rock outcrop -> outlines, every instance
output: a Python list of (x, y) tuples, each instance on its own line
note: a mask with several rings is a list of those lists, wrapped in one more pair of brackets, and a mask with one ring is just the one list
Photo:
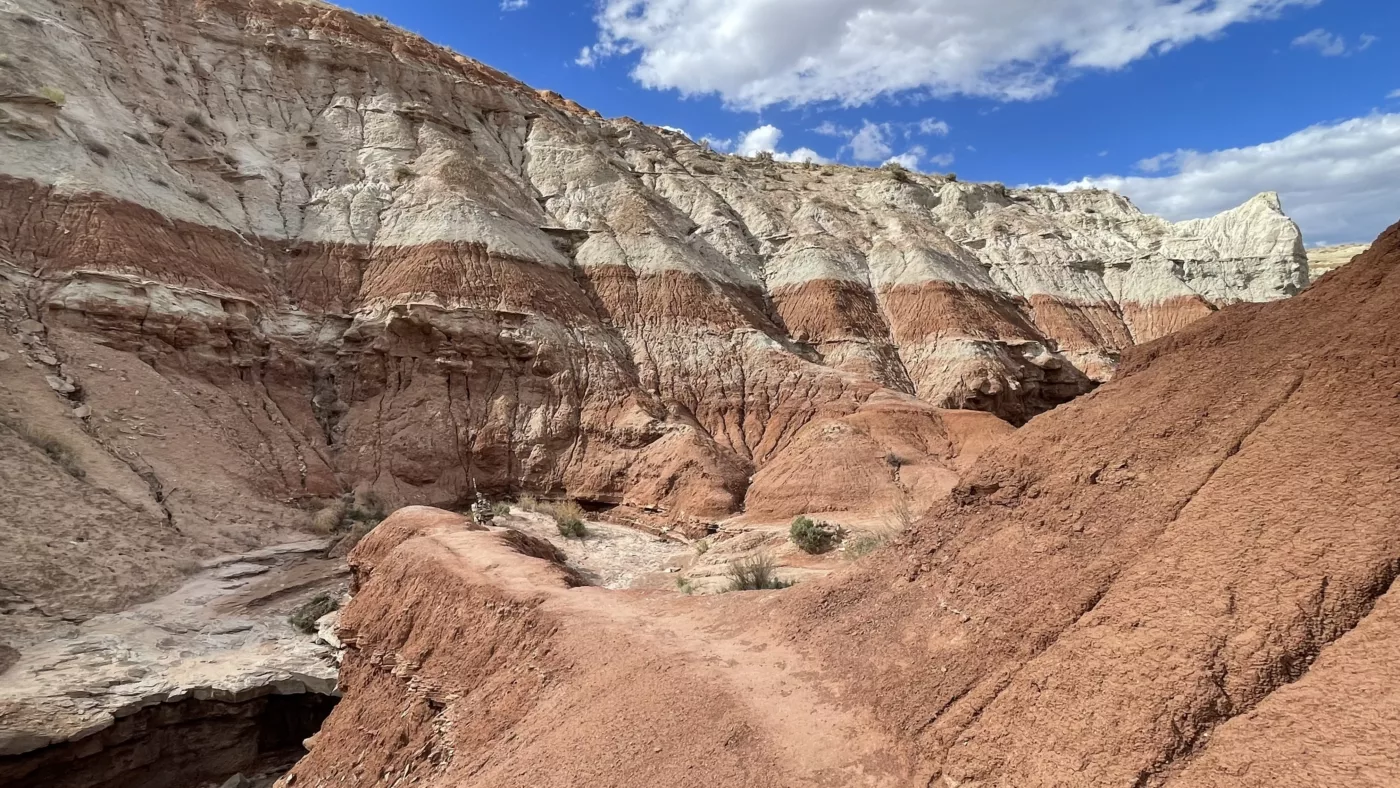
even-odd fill
[[(46, 325), (56, 364), (76, 388), (63, 394), (91, 409), (90, 434), (126, 456), (176, 522), (245, 509), (246, 489), (266, 501), (324, 495), (361, 482), (400, 502), (455, 502), (473, 491), (533, 490), (714, 517), (743, 508), (748, 478), (795, 444), (808, 423), (852, 416), (883, 390), (941, 407), (986, 410), (1016, 423), (1092, 389), (1130, 345), (1164, 335), (1229, 302), (1284, 298), (1308, 283), (1299, 232), (1270, 194), (1209, 220), (1170, 224), (1109, 193), (1022, 190), (899, 171), (802, 165), (718, 155), (682, 136), (623, 118), (610, 120), (385, 24), (319, 3), (290, 0), (17, 0), (0, 9), (0, 37), (11, 44), (0, 67), (0, 273), (18, 317)], [(181, 453), (144, 434), (116, 437), (102, 418), (115, 411), (177, 419)]]
[(853, 572), (779, 591), (702, 597), (573, 588), (557, 565), (516, 553), (495, 534), (470, 531), (458, 517), (422, 507), (401, 512), (357, 549), (360, 592), (345, 612), (344, 699), (283, 785), (531, 786), (545, 784), (792, 786), (1233, 786), (1390, 786), (1400, 781), (1400, 609), (1394, 582), (1400, 571), (1400, 367), (1400, 224), (1368, 252), (1293, 300), (1234, 306), (1129, 352), (1113, 382), (1036, 420), (992, 447), (909, 535)]

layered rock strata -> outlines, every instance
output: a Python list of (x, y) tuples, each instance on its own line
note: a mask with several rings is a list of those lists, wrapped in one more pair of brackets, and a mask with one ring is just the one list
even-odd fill
[(883, 387), (942, 407), (986, 409), (1016, 423), (1092, 388), (1127, 346), (1168, 333), (1230, 301), (1283, 298), (1308, 282), (1299, 234), (1270, 194), (1209, 220), (1169, 224), (1106, 192), (1050, 193), (880, 170), (794, 165), (717, 155), (678, 134), (596, 114), (392, 27), (317, 2), (19, 0), (0, 9), (0, 32), (11, 45), (0, 68), (0, 258), (31, 316), (49, 325), (96, 410), (109, 406), (101, 383), (81, 380), (88, 357), (122, 352), (143, 360), (154, 388), (181, 391), (190, 410), (219, 431), (222, 455), (245, 457), (276, 495), (321, 495), (354, 479), (399, 500), (453, 501), (480, 490), (534, 489), (617, 503), (660, 468), (695, 467), (694, 480), (644, 492), (648, 503), (709, 515), (740, 509), (749, 476), (789, 446), (810, 420), (847, 416)]

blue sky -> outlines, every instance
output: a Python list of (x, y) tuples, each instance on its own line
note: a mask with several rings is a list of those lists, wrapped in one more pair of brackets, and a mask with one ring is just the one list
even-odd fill
[(740, 153), (761, 149), (871, 166), (893, 157), (924, 171), (956, 171), (961, 179), (1024, 184), (1104, 185), (1124, 192), (1145, 209), (1178, 219), (1215, 213), (1266, 189), (1278, 191), (1311, 245), (1369, 240), (1400, 216), (1400, 3), (1393, 0), (597, 0), (347, 0), (353, 10), (379, 15), (540, 88), (550, 88), (600, 112), (678, 128)]

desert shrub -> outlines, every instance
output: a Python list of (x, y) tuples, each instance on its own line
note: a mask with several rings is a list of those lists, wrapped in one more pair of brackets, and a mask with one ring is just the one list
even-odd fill
[(186, 192), (187, 196), (199, 203), (208, 204), (211, 200), (210, 196), (206, 191), (194, 189)]
[(776, 575), (776, 569), (772, 556), (761, 553), (730, 563), (727, 575), (730, 581), (729, 590), (736, 591), (779, 589), (791, 586), (791, 582), (779, 579)]
[(354, 496), (353, 501), (347, 509), (346, 516), (351, 521), (376, 525), (387, 517), (387, 506), (377, 493), (370, 491), (358, 491)]
[(792, 542), (805, 552), (811, 554), (819, 554), (829, 551), (840, 539), (840, 529), (820, 521), (816, 521), (804, 516), (799, 516), (793, 520), (789, 530), (789, 536)]
[(511, 513), (512, 507), (508, 502), (503, 501), (499, 501), (492, 504), (491, 510), (493, 515), (498, 517), (507, 516)]
[(583, 510), (576, 502), (566, 501), (549, 505), (549, 512), (554, 519), (559, 533), (566, 538), (585, 538), (588, 533), (583, 517)]
[(890, 451), (883, 457), (886, 464), (893, 468), (898, 469), (907, 464), (909, 460), (896, 452)]
[(905, 501), (901, 500), (892, 507), (887, 517), (888, 525), (891, 529), (903, 532), (910, 529), (915, 523), (917, 518), (913, 511)]
[(881, 168), (888, 174), (890, 178), (898, 182), (908, 182), (910, 178), (909, 171), (900, 163), (891, 161), (884, 164)]
[(338, 609), (339, 601), (328, 593), (321, 593), (299, 606), (290, 614), (288, 621), (294, 628), (306, 634), (310, 634), (316, 632), (316, 622), (325, 615)]
[(197, 111), (190, 111), (185, 114), (184, 121), (188, 126), (198, 129), (202, 129), (206, 128), (206, 122), (202, 114)]
[(535, 512), (540, 510), (540, 503), (537, 497), (531, 494), (523, 494), (518, 496), (515, 505), (522, 510), (529, 512)]
[(62, 90), (55, 87), (45, 85), (39, 88), (39, 93), (52, 104), (58, 107), (63, 107), (66, 101), (66, 94)]
[(845, 541), (843, 546), (845, 555), (849, 558), (856, 559), (866, 556), (886, 543), (887, 539), (883, 536), (878, 534), (863, 534)]
[(677, 577), (676, 584), (678, 592), (688, 595), (693, 594), (695, 590), (693, 583), (689, 579), (682, 577)]
[(0, 423), (12, 430), (24, 441), (45, 454), (67, 474), (77, 479), (84, 479), (86, 474), (73, 449), (58, 437), (20, 422), (9, 419), (0, 419)]
[(109, 157), (111, 154), (111, 148), (102, 142), (94, 139), (84, 139), (82, 143), (85, 148), (94, 154), (101, 157)]
[(312, 531), (321, 535), (329, 535), (342, 529), (347, 509), (346, 505), (343, 501), (337, 500), (319, 510), (313, 517)]
[(693, 547), (697, 555), (703, 555), (709, 550), (712, 545), (709, 539), (702, 539), (694, 543)]

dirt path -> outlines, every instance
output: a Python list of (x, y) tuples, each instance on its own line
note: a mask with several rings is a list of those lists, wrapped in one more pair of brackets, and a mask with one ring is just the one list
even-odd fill
[[(785, 784), (816, 786), (908, 786), (915, 762), (875, 722), (840, 700), (841, 687), (822, 676), (763, 629), (723, 623), (724, 600), (713, 598), (647, 598), (577, 589), (569, 601), (636, 632), (644, 632), (658, 646), (690, 664), (700, 673), (729, 685), (731, 695), (747, 705), (786, 762)], [(749, 592), (743, 596), (762, 595), (773, 601), (779, 592)]]

